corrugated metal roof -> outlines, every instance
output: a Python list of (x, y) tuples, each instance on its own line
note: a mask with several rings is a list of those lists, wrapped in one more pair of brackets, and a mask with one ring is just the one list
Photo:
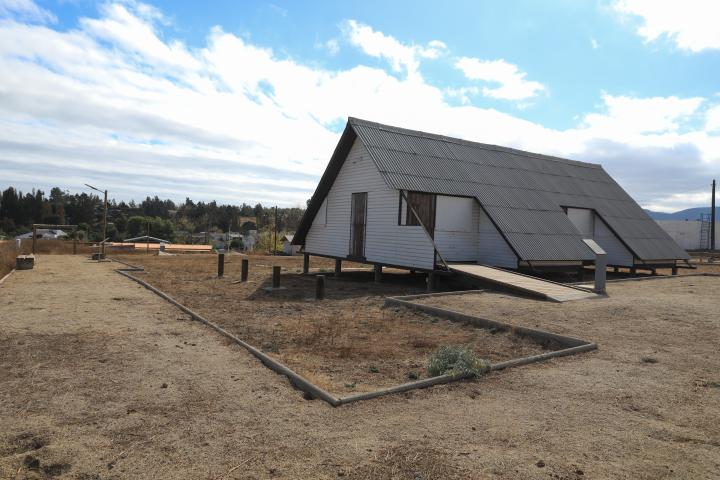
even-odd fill
[(577, 207), (594, 209), (634, 254), (642, 260), (690, 258), (599, 165), (570, 160), (384, 125), (358, 119), (350, 118), (342, 139), (314, 196), (295, 238), (295, 243), (302, 243), (311, 223), (331, 184), (328, 172), (338, 172), (345, 158), (336, 158), (340, 152), (350, 148), (342, 142), (353, 142), (356, 135), (361, 139), (388, 186), (395, 189), (419, 191), (476, 198), (522, 260), (590, 260), (595, 256), (582, 241), (582, 237), (563, 211), (562, 207)]

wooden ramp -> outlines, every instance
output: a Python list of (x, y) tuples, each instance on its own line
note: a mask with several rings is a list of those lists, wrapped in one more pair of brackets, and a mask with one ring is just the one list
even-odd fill
[(474, 264), (452, 264), (448, 266), (453, 273), (487, 282), (494, 283), (516, 291), (553, 301), (559, 302), (595, 298), (599, 296), (595, 293), (575, 287), (554, 282), (489, 266)]

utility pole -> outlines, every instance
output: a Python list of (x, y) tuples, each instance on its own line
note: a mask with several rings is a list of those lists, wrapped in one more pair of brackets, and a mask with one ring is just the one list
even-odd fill
[(710, 249), (714, 251), (716, 247), (715, 240), (716, 218), (716, 182), (717, 181), (713, 180), (712, 185), (711, 210), (711, 236)]
[(149, 243), (150, 235), (150, 221), (148, 218), (147, 225), (146, 244), (146, 255), (149, 255), (149, 247), (150, 241)]

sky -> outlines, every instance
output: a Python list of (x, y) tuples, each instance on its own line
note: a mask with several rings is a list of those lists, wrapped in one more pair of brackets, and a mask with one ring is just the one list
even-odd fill
[(86, 190), (85, 182), (109, 190), (109, 196), (118, 200), (142, 199), (149, 195), (168, 198), (302, 207), (316, 187), (349, 116), (471, 140), (601, 164), (643, 207), (664, 212), (709, 204), (711, 179), (720, 175), (720, 2), (712, 0), (403, 1), (206, 1), (108, 2), (0, 0), (0, 188)]

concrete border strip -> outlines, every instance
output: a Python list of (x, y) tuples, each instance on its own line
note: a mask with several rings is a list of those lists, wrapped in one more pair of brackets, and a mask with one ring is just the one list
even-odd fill
[[(203, 323), (243, 347), (270, 369), (287, 377), (294, 386), (315, 398), (320, 399), (335, 407), (355, 402), (453, 382), (468, 379), (472, 375), (444, 375), (423, 379), (369, 392), (338, 398), (314, 384), (285, 365), (198, 314), (147, 282), (132, 275), (128, 272), (141, 272), (145, 269), (116, 259), (110, 259), (130, 267), (126, 269), (115, 269), (116, 272), (134, 281), (169, 302), (194, 319)], [(467, 322), (478, 328), (496, 328), (502, 331), (511, 331), (516, 334), (528, 336), (536, 340), (555, 342), (567, 348), (536, 355), (519, 358), (491, 365), (488, 371), (497, 371), (597, 349), (597, 344), (580, 339), (535, 329), (513, 325), (429, 306), (413, 303), (402, 299), (434, 296), (438, 294), (423, 294), (400, 297), (386, 297), (386, 305), (400, 305), (454, 321)], [(446, 292), (455, 294), (468, 293), (468, 291), (461, 292)], [(479, 292), (477, 289), (470, 292)]]
[(0, 279), (0, 284), (1, 284), (15, 272), (16, 270), (14, 267), (12, 270)]
[[(607, 280), (606, 283), (616, 283), (636, 281), (658, 280), (665, 279), (675, 279), (693, 277), (720, 277), (720, 273), (701, 272), (703, 273), (695, 273), (683, 275), (665, 275), (649, 276), (613, 279)], [(585, 281), (583, 282), (573, 282), (572, 285), (586, 284), (589, 282)]]

